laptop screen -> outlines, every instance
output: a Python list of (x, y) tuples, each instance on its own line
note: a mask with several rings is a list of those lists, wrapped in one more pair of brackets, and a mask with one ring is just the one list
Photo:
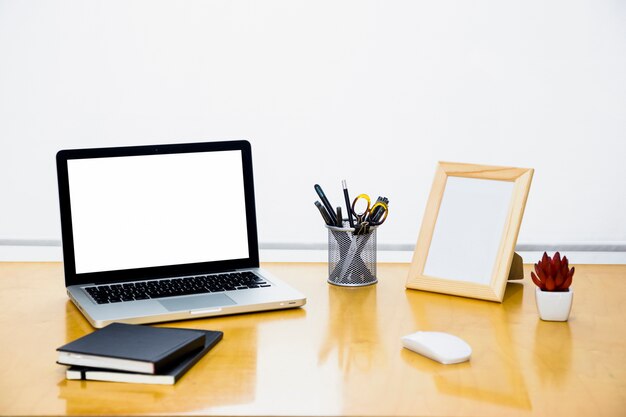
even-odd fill
[[(64, 151), (59, 152), (58, 161), (64, 252), (64, 261), (72, 266), (71, 276), (86, 278), (90, 282), (117, 278), (112, 273), (129, 272), (137, 278), (175, 274), (211, 272), (216, 269), (257, 266), (236, 261), (258, 258), (256, 243), (256, 226), (253, 207), (253, 196), (246, 195), (247, 188), (252, 192), (251, 163), (246, 147), (225, 145), (243, 142), (218, 142), (224, 146), (215, 147), (210, 144), (166, 145), (150, 147), (113, 148)], [(128, 273), (118, 278), (128, 280)], [(252, 212), (247, 206), (247, 202), (252, 203)], [(249, 225), (253, 226), (253, 232), (249, 234)], [(80, 279), (71, 283), (85, 283)], [(246, 170), (246, 160), (250, 165)]]

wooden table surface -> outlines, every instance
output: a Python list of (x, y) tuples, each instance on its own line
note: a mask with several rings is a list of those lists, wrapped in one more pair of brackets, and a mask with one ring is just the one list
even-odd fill
[[(64, 367), (55, 363), (57, 347), (94, 330), (65, 296), (62, 268), (60, 263), (0, 263), (0, 415), (221, 415), (506, 416), (543, 415), (584, 416), (626, 416), (626, 265), (577, 265), (574, 283), (574, 305), (568, 323), (544, 322), (538, 318), (528, 266), (524, 282), (508, 284), (503, 304), (404, 289), (409, 264), (378, 264), (379, 284), (363, 288), (342, 288), (326, 284), (326, 264), (264, 264), (265, 268), (307, 294), (308, 303), (299, 309), (169, 323), (167, 326), (222, 330), (225, 338), (174, 386), (141, 385), (88, 381), (65, 381)], [(470, 362), (444, 366), (401, 347), (400, 337), (420, 329), (450, 332), (463, 338), (474, 348)]]

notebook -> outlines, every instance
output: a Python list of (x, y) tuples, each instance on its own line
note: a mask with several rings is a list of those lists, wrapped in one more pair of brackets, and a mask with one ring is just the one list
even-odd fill
[(146, 374), (121, 371), (80, 366), (71, 366), (66, 371), (66, 379), (71, 380), (90, 380), (150, 384), (164, 384), (173, 385), (192, 367), (204, 356), (221, 340), (223, 333), (215, 331), (202, 331), (206, 333), (204, 347), (200, 350), (193, 352), (186, 356), (176, 363), (156, 374)]
[(259, 267), (259, 259), (251, 148), (248, 141), (228, 141), (183, 144), (63, 150), (57, 153), (57, 167), (65, 280), (68, 296), (93, 326), (99, 328), (114, 322), (138, 324), (299, 307), (307, 302), (304, 295)]
[(206, 333), (200, 330), (125, 324), (126, 323), (113, 323), (103, 328), (99, 329), (80, 338), (57, 348), (58, 354), (57, 362), (66, 365), (74, 365), (142, 373), (156, 374), (176, 363), (183, 357), (202, 348), (205, 342)]

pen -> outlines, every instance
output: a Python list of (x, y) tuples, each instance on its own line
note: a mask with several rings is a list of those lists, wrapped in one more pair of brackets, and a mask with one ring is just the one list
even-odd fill
[(389, 199), (385, 197), (382, 198), (379, 198), (381, 204), (384, 204), (384, 207), (378, 206), (374, 214), (373, 212), (372, 219), (371, 219), (374, 224), (377, 224), (383, 216), (387, 210), (388, 213), (388, 207)]
[[(329, 216), (332, 220), (335, 216), (334, 214), (335, 212), (332, 205), (331, 205), (321, 187), (317, 184), (314, 185), (315, 190), (319, 196)], [(336, 224), (336, 221), (332, 221), (332, 223), (338, 226), (341, 226), (341, 224)]]
[(351, 228), (354, 228), (354, 223), (353, 216), (351, 211), (350, 200), (346, 182), (345, 178), (343, 181), (342, 179), (342, 184), (345, 201), (348, 214), (348, 218), (349, 222)]
[[(377, 206), (376, 208), (368, 213), (368, 217), (367, 220), (370, 221), (374, 221), (376, 216), (379, 212), (380, 210), (380, 206)], [(376, 201), (372, 207), (376, 206), (376, 204), (382, 202), (383, 200), (383, 198), (379, 196)]]
[(343, 225), (342, 210), (340, 206), (339, 205), (336, 209), (336, 215), (337, 225), (340, 227), (344, 226)]
[(324, 220), (327, 225), (334, 225), (334, 221), (332, 221), (327, 212), (320, 202), (319, 201), (315, 201), (315, 206), (317, 207), (321, 214)]

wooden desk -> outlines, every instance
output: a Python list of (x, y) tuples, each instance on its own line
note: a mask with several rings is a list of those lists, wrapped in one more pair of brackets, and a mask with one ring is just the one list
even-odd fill
[[(307, 305), (300, 309), (172, 323), (168, 326), (223, 330), (225, 339), (174, 386), (137, 385), (88, 381), (65, 381), (64, 367), (57, 365), (55, 348), (94, 330), (66, 298), (60, 263), (0, 263), (0, 415), (182, 415), (299, 415), (506, 416), (535, 415), (626, 416), (626, 266), (577, 266), (573, 312), (568, 323), (540, 322), (527, 269), (524, 283), (509, 284), (502, 304), (403, 289), (408, 264), (379, 264), (378, 285), (355, 289), (327, 285), (325, 264), (268, 264), (264, 266), (309, 296)], [(419, 329), (442, 330), (461, 336), (474, 348), (470, 363), (444, 366), (402, 348), (399, 337)]]

